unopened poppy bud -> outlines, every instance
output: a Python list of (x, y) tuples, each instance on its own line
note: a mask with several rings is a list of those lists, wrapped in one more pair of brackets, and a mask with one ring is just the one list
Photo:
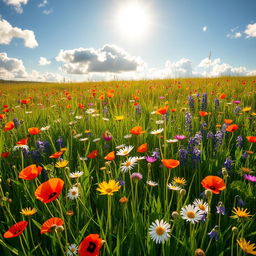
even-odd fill
[(181, 189), (179, 192), (182, 197), (186, 195), (186, 190), (185, 189)]
[(235, 226), (233, 227), (232, 228), (232, 232), (235, 234), (239, 233), (238, 232), (238, 228)]
[(74, 214), (75, 213), (71, 210), (68, 210), (66, 213), (67, 216), (73, 216)]
[(149, 169), (151, 167), (151, 163), (149, 163), (147, 165)]
[(11, 203), (12, 203), (12, 199), (10, 198), (8, 198), (8, 202)]
[(227, 178), (229, 176), (227, 171), (226, 168), (222, 168), (222, 174), (224, 178)]
[(172, 214), (171, 214), (173, 219), (176, 219), (179, 215), (180, 214), (176, 211), (173, 211)]
[(55, 232), (59, 233), (63, 231), (64, 231), (64, 227), (61, 225), (62, 226), (58, 226), (55, 228)]
[(205, 256), (205, 252), (201, 249), (199, 248), (195, 250), (195, 256)]
[(205, 194), (208, 199), (210, 199), (212, 196), (212, 191), (208, 189), (206, 191), (205, 189)]

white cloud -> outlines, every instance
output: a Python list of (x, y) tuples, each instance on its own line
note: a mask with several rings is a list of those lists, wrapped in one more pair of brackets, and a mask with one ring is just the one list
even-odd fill
[(41, 66), (43, 66), (51, 64), (51, 61), (47, 60), (48, 59), (44, 57), (40, 57), (38, 64)]
[(38, 3), (38, 8), (40, 8), (44, 7), (48, 4), (48, 0), (43, 0), (43, 3), (42, 1), (39, 5)]
[(96, 72), (115, 73), (135, 71), (145, 66), (145, 64), (140, 57), (136, 57), (132, 56), (128, 53), (122, 49), (114, 45), (110, 45), (106, 44), (102, 48), (98, 49), (90, 48), (81, 48), (70, 50), (61, 50), (56, 58), (57, 61), (64, 63), (62, 70), (69, 74), (86, 74), (92, 72)]
[(202, 28), (203, 32), (206, 32), (208, 30), (207, 26), (205, 26)]
[(183, 58), (178, 61), (173, 63), (172, 63), (168, 60), (165, 65), (165, 73), (168, 75), (166, 76), (175, 77), (192, 77), (193, 75), (192, 63), (191, 60), (184, 58)]
[(21, 5), (23, 4), (25, 5), (27, 4), (29, 0), (2, 0), (8, 5), (9, 5), (13, 6), (17, 13), (21, 14), (23, 11), (23, 9)]
[(52, 7), (51, 9), (46, 10), (48, 9), (44, 10), (43, 9), (43, 14), (48, 15), (52, 13), (53, 11)]
[(25, 47), (32, 48), (36, 47), (38, 46), (38, 42), (36, 40), (34, 32), (31, 30), (23, 30), (20, 28), (16, 27), (12, 27), (12, 25), (7, 21), (3, 19), (0, 19), (0, 44), (9, 44), (12, 40), (14, 38), (20, 38), (24, 40), (24, 43)]
[(237, 38), (243, 37), (242, 36), (241, 32), (234, 32), (236, 33), (231, 33), (227, 34), (227, 37), (232, 39)]
[(247, 38), (252, 37), (256, 37), (256, 23), (252, 24), (248, 24), (245, 31), (243, 32), (248, 36), (246, 36)]

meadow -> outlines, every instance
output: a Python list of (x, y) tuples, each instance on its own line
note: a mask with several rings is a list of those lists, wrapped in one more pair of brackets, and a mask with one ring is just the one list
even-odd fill
[(149, 255), (256, 255), (256, 231), (255, 227), (256, 197), (255, 153), (256, 131), (256, 77), (224, 77), (218, 78), (154, 80), (150, 81), (125, 81), (74, 83), (0, 83), (1, 126), (0, 140), (0, 255), (8, 256), (13, 255), (69, 255), (92, 256), (101, 255), (132, 256)]

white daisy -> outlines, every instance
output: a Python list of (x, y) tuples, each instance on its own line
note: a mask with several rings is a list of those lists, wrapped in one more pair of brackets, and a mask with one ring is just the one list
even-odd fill
[(13, 151), (16, 151), (20, 149), (26, 149), (24, 150), (29, 151), (29, 149), (28, 145), (17, 145), (13, 147)]
[(203, 202), (203, 200), (201, 199), (194, 199), (196, 200), (192, 203), (202, 211), (205, 213), (208, 213), (209, 207), (207, 202)]
[(73, 125), (77, 123), (77, 121), (73, 121), (69, 122), (69, 125)]
[(137, 161), (140, 161), (145, 159), (145, 156), (138, 156), (140, 157), (137, 156), (135, 157)]
[(88, 114), (92, 114), (96, 112), (96, 110), (92, 108), (90, 108), (86, 110), (87, 115)]
[(128, 134), (124, 136), (124, 139), (130, 139), (132, 136), (132, 134)]
[(136, 157), (129, 157), (125, 162), (121, 164), (121, 171), (126, 172), (129, 170), (132, 170), (135, 165), (137, 164), (137, 160)]
[(170, 139), (165, 141), (168, 143), (175, 143), (179, 141), (176, 139)]
[(44, 127), (43, 127), (39, 130), (44, 131), (45, 131), (49, 130), (51, 126), (49, 125)]
[(78, 172), (74, 172), (69, 174), (70, 178), (78, 178), (82, 176), (84, 172), (80, 171), (82, 172), (76, 171)]
[(93, 141), (93, 142), (97, 142), (101, 140), (101, 138), (95, 138)]
[(126, 146), (124, 147), (117, 152), (116, 155), (125, 156), (129, 154), (134, 147), (135, 146)]
[(181, 187), (173, 184), (171, 183), (170, 183), (167, 185), (168, 189), (177, 191), (181, 190)]
[(67, 197), (71, 200), (77, 199), (79, 195), (79, 190), (77, 186), (74, 186), (68, 190), (68, 192)]
[(168, 238), (171, 236), (167, 233), (170, 233), (170, 224), (168, 223), (163, 220), (159, 221), (160, 220), (156, 220), (156, 221), (152, 223), (149, 229), (149, 233), (152, 240), (157, 243), (163, 243), (168, 240)]
[(125, 144), (121, 144), (121, 145), (116, 146), (116, 149), (121, 149), (125, 147), (126, 145)]
[(86, 157), (81, 157), (78, 159), (86, 161), (87, 160), (89, 159)]
[(158, 186), (158, 183), (150, 180), (146, 182), (149, 186), (153, 187)]
[(103, 121), (109, 121), (109, 118), (102, 118)]
[(53, 123), (60, 123), (61, 121), (61, 119), (57, 119), (53, 121), (55, 122)]
[(81, 116), (75, 116), (75, 119), (79, 120), (83, 118), (83, 116), (79, 115)]
[(87, 136), (86, 138), (80, 138), (79, 141), (83, 141), (81, 142), (86, 141), (88, 140)]
[(68, 256), (70, 256), (77, 255), (78, 251), (78, 246), (74, 244), (72, 244), (68, 246)]
[(75, 135), (72, 137), (76, 139), (81, 137), (82, 135), (82, 133), (80, 133)]
[(156, 124), (161, 125), (159, 124), (164, 124), (164, 120), (158, 120), (157, 119)]
[(159, 128), (161, 129), (154, 130), (150, 132), (150, 134), (157, 135), (161, 134), (164, 130), (163, 128)]
[(52, 105), (49, 107), (53, 108), (57, 106), (56, 104)]
[(25, 114), (32, 114), (32, 111), (25, 111)]
[(189, 204), (182, 208), (180, 212), (181, 217), (187, 221), (188, 222), (194, 223), (198, 222), (203, 219), (204, 212), (200, 210), (197, 206)]

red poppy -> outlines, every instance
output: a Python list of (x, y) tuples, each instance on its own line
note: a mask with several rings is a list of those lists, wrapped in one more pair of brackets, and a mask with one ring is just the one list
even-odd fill
[(96, 158), (98, 155), (98, 150), (94, 150), (88, 154), (87, 157), (91, 159)]
[(209, 115), (208, 114), (208, 112), (203, 111), (199, 111), (199, 115), (202, 117)]
[(79, 103), (78, 106), (80, 109), (84, 109), (85, 107), (83, 104)]
[(60, 151), (61, 152), (56, 152), (49, 157), (50, 158), (55, 158), (56, 159), (60, 157), (64, 152)]
[(3, 130), (5, 131), (9, 131), (13, 129), (14, 129), (15, 126), (13, 121), (9, 121), (11, 122), (7, 122), (5, 125)]
[(113, 151), (109, 153), (103, 158), (106, 160), (111, 161), (115, 159), (115, 151)]
[(31, 127), (33, 128), (29, 128), (28, 131), (31, 135), (36, 135), (40, 133), (42, 131), (40, 129), (36, 127)]
[(256, 142), (256, 136), (247, 136), (246, 138), (249, 142), (254, 143)]
[(233, 121), (234, 120), (228, 119), (224, 119), (224, 123), (227, 124), (231, 124)]
[(107, 95), (108, 98), (110, 98), (114, 97), (114, 94), (110, 92), (108, 92)]
[(31, 101), (28, 99), (23, 99), (19, 101), (23, 104), (27, 104)]
[(164, 159), (160, 162), (162, 162), (166, 168), (175, 168), (180, 165), (180, 162), (178, 160), (170, 159)]
[(8, 113), (10, 111), (8, 110), (10, 109), (7, 108), (3, 109), (4, 114), (5, 113)]
[(104, 95), (100, 95), (99, 98), (100, 100), (104, 100), (105, 98), (105, 96)]
[(176, 112), (177, 109), (171, 109), (171, 112)]
[(36, 198), (44, 203), (47, 203), (51, 202), (57, 198), (60, 194), (62, 190), (64, 185), (64, 181), (62, 179), (58, 178), (53, 178), (43, 183), (38, 187), (34, 193)]
[(23, 139), (22, 139), (17, 142), (16, 141), (16, 145), (27, 145), (28, 141), (28, 137)]
[(79, 256), (98, 256), (100, 252), (100, 248), (102, 247), (102, 240), (99, 236), (98, 234), (91, 234), (87, 236), (86, 236), (80, 244), (78, 250), (78, 252)]
[(5, 114), (0, 114), (0, 119), (5, 119)]
[(220, 96), (220, 99), (225, 99), (226, 98), (226, 94), (224, 93), (223, 92)]
[(133, 127), (130, 131), (131, 134), (135, 135), (139, 135), (143, 133), (145, 133), (145, 131), (142, 131), (142, 127), (140, 126), (137, 126)]
[(226, 131), (230, 132), (234, 132), (240, 127), (238, 125), (234, 124), (230, 125), (226, 128)]
[(6, 105), (3, 105), (3, 108), (8, 108), (8, 105), (4, 104)]
[(141, 145), (137, 148), (137, 152), (141, 153), (145, 153), (146, 152), (148, 147), (147, 143)]
[(8, 229), (4, 234), (4, 238), (11, 238), (19, 236), (24, 230), (28, 224), (28, 222), (26, 221), (21, 221), (19, 222), (18, 222)]
[(161, 108), (157, 110), (156, 109), (156, 113), (162, 115), (166, 114), (167, 110), (168, 110), (168, 106), (166, 106)]
[(29, 166), (28, 166), (22, 170), (19, 174), (19, 178), (27, 180), (31, 180), (36, 178), (41, 172), (43, 168), (41, 166), (37, 166), (34, 164)]
[(201, 181), (201, 185), (206, 189), (208, 189), (212, 191), (212, 193), (217, 194), (219, 194), (222, 190), (226, 189), (226, 186), (223, 179), (217, 176), (207, 176)]
[(10, 152), (3, 152), (2, 154), (1, 152), (1, 157), (6, 158), (9, 156)]
[(64, 224), (63, 220), (57, 217), (52, 217), (54, 218), (51, 218), (45, 221), (42, 225), (40, 230), (40, 234), (43, 234), (49, 232), (53, 232), (56, 228), (64, 225)]

